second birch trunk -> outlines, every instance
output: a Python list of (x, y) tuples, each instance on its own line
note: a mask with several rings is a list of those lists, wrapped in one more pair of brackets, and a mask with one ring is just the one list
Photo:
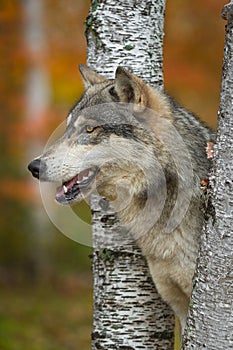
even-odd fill
[(188, 350), (194, 349), (199, 350), (205, 349), (212, 350), (229, 350), (233, 348), (233, 309), (232, 305), (233, 295), (233, 258), (232, 254), (233, 248), (233, 188), (232, 183), (233, 161), (233, 143), (232, 139), (233, 125), (233, 0), (231, 3), (224, 8), (224, 17), (227, 18), (225, 49), (223, 69), (221, 97), (216, 144), (214, 148), (213, 171), (210, 180), (209, 204), (207, 210), (208, 217), (202, 237), (200, 255), (198, 263), (187, 328), (183, 349)]

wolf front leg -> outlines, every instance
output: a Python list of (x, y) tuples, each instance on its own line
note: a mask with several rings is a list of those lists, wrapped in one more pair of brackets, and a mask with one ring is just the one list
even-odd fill
[(181, 327), (182, 335), (185, 329), (188, 310), (190, 301), (191, 289), (190, 281), (191, 279), (187, 277), (192, 275), (192, 271), (181, 271), (180, 267), (175, 265), (173, 260), (147, 259), (151, 275), (159, 293), (163, 299), (172, 309), (176, 315), (179, 319)]

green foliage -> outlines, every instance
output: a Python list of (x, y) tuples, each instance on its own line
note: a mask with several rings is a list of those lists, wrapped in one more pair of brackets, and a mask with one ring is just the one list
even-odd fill
[(84, 201), (80, 201), (82, 202), (77, 203), (71, 207), (72, 211), (82, 220), (87, 223), (91, 225), (91, 210), (87, 203)]
[(52, 268), (54, 272), (65, 274), (71, 272), (75, 273), (88, 271), (91, 272), (91, 263), (90, 256), (92, 251), (91, 247), (84, 246), (68, 238), (59, 232), (57, 230), (56, 234), (56, 238), (52, 240), (52, 241), (47, 249), (47, 254), (49, 254)]
[(14, 268), (21, 266), (26, 265), (26, 259), (29, 264), (28, 254), (29, 244), (29, 239), (28, 232), (30, 232), (32, 228), (28, 222), (28, 208), (15, 200), (11, 199), (4, 198), (4, 202), (0, 202), (0, 210), (3, 215), (1, 215), (0, 220), (1, 233), (0, 238), (0, 265), (10, 266)]
[(135, 45), (133, 45), (127, 44), (129, 45), (125, 45), (124, 48), (125, 50), (129, 51), (133, 49), (134, 49)]
[(105, 262), (110, 261), (110, 262), (114, 261), (116, 256), (116, 252), (113, 251), (107, 248), (104, 248), (100, 250), (99, 254), (99, 258)]
[(93, 12), (97, 10), (99, 3), (99, 1), (97, 0), (92, 0), (91, 5), (91, 11)]
[[(90, 350), (91, 330), (91, 309), (92, 297), (90, 288), (83, 286), (79, 286), (76, 288), (71, 288), (72, 284), (68, 285), (65, 281), (64, 284), (55, 288), (50, 285), (44, 285), (32, 287), (28, 285), (23, 288), (5, 289), (0, 289), (0, 299), (3, 301), (0, 305), (0, 350), (39, 350), (43, 349), (50, 350), (74, 350), (79, 349), (86, 350)], [(75, 279), (73, 283), (79, 283)]]

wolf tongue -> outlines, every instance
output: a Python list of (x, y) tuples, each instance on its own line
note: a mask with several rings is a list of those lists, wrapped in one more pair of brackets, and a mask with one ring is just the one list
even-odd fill
[(69, 181), (65, 182), (64, 184), (67, 189), (68, 189), (72, 188), (74, 184), (78, 181), (79, 181), (79, 175), (77, 175)]
[(84, 170), (69, 181), (65, 182), (64, 184), (67, 189), (69, 189), (73, 187), (77, 182), (81, 182), (85, 176), (88, 176), (89, 170)]

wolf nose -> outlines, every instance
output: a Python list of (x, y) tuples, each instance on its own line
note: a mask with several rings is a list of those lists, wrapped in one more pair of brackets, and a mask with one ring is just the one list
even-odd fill
[(29, 170), (35, 178), (39, 179), (40, 174), (44, 171), (46, 167), (44, 163), (39, 159), (37, 159), (33, 160), (33, 161), (29, 163), (28, 168)]

